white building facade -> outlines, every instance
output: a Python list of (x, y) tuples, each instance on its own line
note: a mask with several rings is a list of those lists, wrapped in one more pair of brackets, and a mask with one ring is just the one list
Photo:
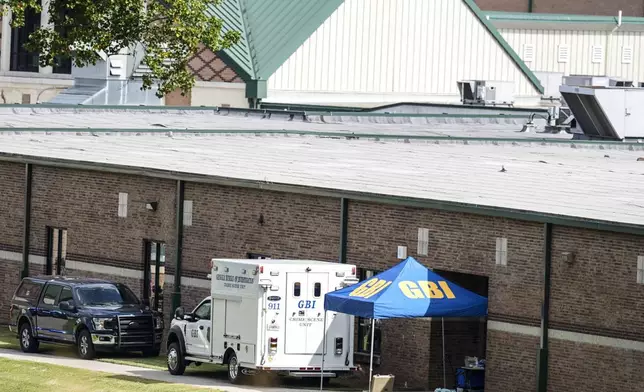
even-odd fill
[(541, 94), (540, 82), (507, 44), (471, 0), (346, 0), (268, 80), (268, 102), (293, 102), (309, 104), (366, 105), (396, 102), (427, 102), (458, 103), (460, 98), (457, 82), (461, 80), (480, 80), (513, 82), (516, 104), (522, 106), (538, 105)]
[(565, 75), (589, 75), (614, 77), (634, 82), (634, 86), (644, 81), (644, 18), (628, 17), (611, 17), (572, 15), (558, 15), (497, 12), (487, 14), (486, 18), (495, 25), (503, 37), (519, 55), (527, 66), (534, 72), (556, 72)]

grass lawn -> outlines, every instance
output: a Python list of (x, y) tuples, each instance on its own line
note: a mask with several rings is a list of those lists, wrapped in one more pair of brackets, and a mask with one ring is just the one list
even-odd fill
[[(144, 357), (139, 353), (100, 353), (98, 360), (103, 362), (141, 367), (160, 370), (167, 370), (166, 360), (165, 356), (151, 357)], [(45, 344), (41, 343), (39, 352), (68, 357), (77, 357), (76, 348), (72, 346)], [(15, 334), (9, 331), (7, 327), (0, 326), (0, 348), (20, 350), (19, 342)], [(208, 372), (220, 372), (225, 371), (225, 367), (214, 365), (203, 365), (198, 367), (191, 366), (187, 368), (187, 372), (197, 372), (201, 373)]]
[(202, 391), (205, 389), (166, 383), (132, 377), (111, 374), (33, 362), (11, 360), (0, 358), (0, 384), (3, 390), (15, 392), (28, 392), (44, 390), (54, 390), (70, 392), (84, 392), (88, 391), (99, 392), (188, 392)]
[[(153, 357), (144, 357), (139, 353), (101, 353), (97, 360), (104, 362), (167, 371), (166, 359), (165, 356)], [(200, 366), (191, 365), (187, 367), (186, 373), (195, 376), (222, 379), (226, 379), (226, 366), (217, 365), (204, 364)], [(72, 346), (45, 344), (41, 344), (39, 352), (44, 354), (77, 358), (76, 348)], [(0, 326), (0, 349), (12, 349), (20, 351), (19, 343), (15, 334), (10, 332), (6, 326)], [(325, 389), (329, 390), (336, 389), (361, 391), (365, 389), (358, 385), (360, 382), (350, 376), (348, 379), (341, 379), (333, 380), (331, 386)], [(266, 382), (272, 386), (279, 386), (287, 388), (303, 388), (302, 382), (294, 380), (263, 380), (255, 380), (260, 385), (266, 386)], [(37, 390), (35, 389), (18, 389), (11, 392)], [(316, 384), (316, 380), (310, 380), (309, 386)], [(3, 379), (0, 374), (0, 386)], [(0, 369), (4, 370), (1, 362)], [(0, 390), (12, 390), (10, 389), (4, 389), (0, 388)], [(143, 379), (142, 383), (147, 382)], [(89, 389), (91, 392), (95, 389)]]

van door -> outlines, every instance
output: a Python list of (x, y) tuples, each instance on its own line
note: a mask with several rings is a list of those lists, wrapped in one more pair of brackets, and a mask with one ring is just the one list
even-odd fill
[(307, 296), (312, 306), (307, 311), (308, 320), (307, 327), (306, 354), (322, 354), (322, 348), (324, 336), (324, 294), (328, 292), (328, 273), (308, 273), (308, 281)]
[(307, 273), (287, 273), (287, 281), (285, 307), (285, 354), (303, 354), (306, 350), (306, 329), (303, 324), (306, 316), (306, 311), (302, 306), (307, 299)]
[(324, 330), (323, 321), (324, 314), (323, 303), (323, 295), (328, 291), (328, 273), (287, 273), (286, 305), (285, 340), (285, 354), (314, 354), (322, 352), (322, 342)]

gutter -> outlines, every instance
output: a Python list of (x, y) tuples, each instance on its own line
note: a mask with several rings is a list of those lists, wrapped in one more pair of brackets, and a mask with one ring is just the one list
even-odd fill
[(537, 366), (537, 392), (547, 392), (548, 376), (548, 354), (549, 316), (550, 302), (551, 280), (552, 250), (552, 235), (553, 225), (550, 223), (544, 223), (544, 252), (543, 254), (544, 262), (543, 300), (542, 305), (540, 349), (539, 347)]
[[(644, 225), (568, 216), (500, 207), (402, 196), (387, 195), (375, 193), (279, 183), (198, 174), (111, 164), (82, 161), (68, 161), (60, 159), (39, 157), (0, 153), (0, 161), (27, 163), (45, 166), (81, 170), (86, 170), (167, 179), (178, 181), (220, 185), (225, 186), (248, 188), (332, 198), (345, 198), (350, 200), (402, 206), (433, 209), (454, 212), (461, 212), (479, 215), (499, 217), (541, 223), (549, 223), (564, 226), (639, 235), (644, 235)], [(183, 208), (182, 203), (177, 209), (181, 208), (181, 214), (177, 216), (177, 220), (183, 219)], [(178, 245), (178, 252), (182, 251)], [(180, 252), (176, 258), (179, 260)]]

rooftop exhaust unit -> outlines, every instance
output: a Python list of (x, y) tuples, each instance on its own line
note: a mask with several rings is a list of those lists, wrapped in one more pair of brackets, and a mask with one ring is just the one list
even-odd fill
[(512, 106), (514, 102), (514, 82), (494, 81), (473, 80), (457, 81), (462, 103), (466, 104), (489, 105), (503, 105)]
[(593, 139), (623, 140), (629, 138), (644, 138), (644, 113), (641, 109), (644, 105), (644, 89), (628, 87), (616, 87), (576, 86), (562, 85), (560, 89), (563, 98), (574, 116), (575, 120), (583, 132), (584, 138)]

